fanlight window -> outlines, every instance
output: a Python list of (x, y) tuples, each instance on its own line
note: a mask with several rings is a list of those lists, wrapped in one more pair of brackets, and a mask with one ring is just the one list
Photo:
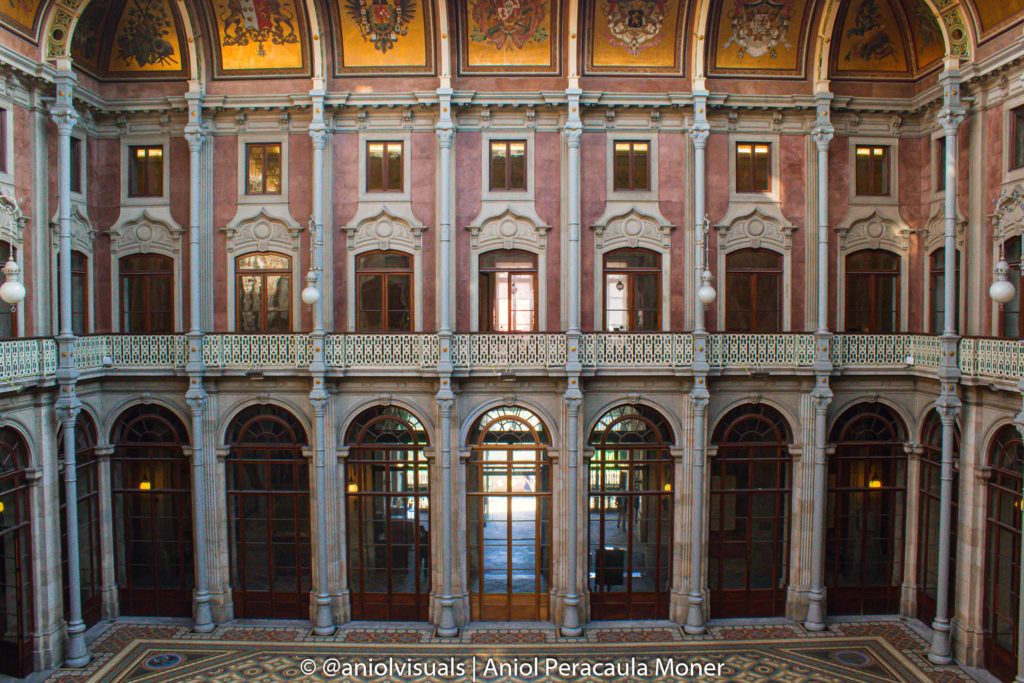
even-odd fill
[(489, 411), (479, 418), (470, 434), (470, 443), (482, 446), (492, 445), (505, 446), (528, 445), (546, 445), (551, 443), (544, 423), (530, 411), (520, 407), (500, 407)]

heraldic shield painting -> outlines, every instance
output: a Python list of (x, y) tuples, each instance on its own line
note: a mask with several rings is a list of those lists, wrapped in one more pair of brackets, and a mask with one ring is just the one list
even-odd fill
[(800, 77), (804, 75), (806, 48), (806, 36), (811, 32), (804, 26), (811, 18), (813, 1), (809, 0), (720, 0), (712, 9), (712, 39), (708, 41), (709, 51), (713, 51), (709, 60), (709, 75), (743, 75), (758, 74)]
[(309, 45), (303, 7), (298, 0), (208, 0), (214, 26), (213, 34), (217, 55), (215, 62), (217, 75), (236, 77), (248, 75), (270, 76), (279, 75), (304, 75), (308, 73), (308, 58), (305, 46)]
[(460, 71), (464, 73), (529, 73), (556, 74), (560, 72), (561, 3), (557, 0), (464, 0), (458, 4)]
[[(171, 0), (115, 0), (109, 3), (91, 1), (82, 14), (72, 39), (71, 50), (75, 63), (94, 75), (103, 78), (138, 76), (157, 78), (179, 78), (188, 77), (187, 59), (183, 57), (181, 18)], [(114, 35), (100, 35), (107, 32)]]
[(632, 72), (683, 75), (683, 49), (684, 41), (680, 35), (681, 27), (685, 25), (684, 4), (681, 0), (590, 0), (587, 4), (587, 28), (585, 72), (594, 74)]
[(337, 75), (348, 75), (390, 73), (399, 74), (434, 73), (433, 3), (429, 0), (337, 0), (332, 3), (335, 24), (340, 28), (340, 41), (335, 41)]

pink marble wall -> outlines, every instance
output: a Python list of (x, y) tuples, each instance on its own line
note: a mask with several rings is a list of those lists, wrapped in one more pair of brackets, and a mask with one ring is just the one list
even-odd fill
[(227, 297), (228, 287), (235, 285), (227, 281), (226, 258), (226, 235), (221, 229), (233, 219), (237, 211), (238, 179), (237, 165), (238, 157), (238, 144), (234, 137), (219, 137), (215, 142), (213, 180), (214, 188), (213, 199), (214, 203), (213, 212), (214, 263), (213, 267), (214, 281), (214, 324), (216, 330), (228, 330), (228, 316), (232, 313), (227, 310)]
[(595, 330), (602, 328), (603, 322), (600, 318), (595, 320), (594, 306), (595, 248), (594, 232), (591, 228), (600, 217), (605, 210), (607, 195), (606, 143), (607, 135), (603, 132), (584, 132), (581, 138), (580, 186), (581, 200), (580, 208), (581, 216), (581, 294), (580, 298), (581, 314), (581, 330)]
[(672, 232), (669, 255), (672, 277), (669, 283), (669, 324), (672, 329), (683, 329), (685, 320), (684, 294), (687, 284), (684, 265), (685, 250), (686, 200), (686, 182), (683, 163), (687, 147), (691, 144), (687, 135), (675, 131), (659, 133), (657, 141), (658, 148), (659, 206), (662, 213), (671, 225), (676, 225), (677, 229)]
[[(332, 159), (334, 171), (333, 202), (333, 215), (335, 227), (347, 225), (354, 216), (358, 207), (358, 198), (359, 178), (354, 169), (358, 169), (359, 142), (356, 133), (342, 133), (333, 136)], [(334, 233), (333, 254), (333, 270), (334, 329), (340, 331), (347, 330), (347, 267), (347, 233), (337, 228)]]
[[(94, 241), (93, 272), (95, 332), (108, 332), (113, 329), (112, 286), (111, 240), (106, 231), (116, 222), (120, 212), (120, 183), (109, 183), (108, 178), (121, 178), (121, 148), (119, 140), (101, 140), (91, 139), (88, 144), (89, 152), (89, 201), (88, 212), (97, 236)], [(189, 202), (186, 193), (185, 206)], [(171, 173), (172, 184), (175, 174)]]
[[(712, 230), (708, 236), (708, 251), (710, 263), (706, 265), (715, 278), (714, 284), (717, 290), (721, 291), (721, 281), (723, 274), (718, 272), (717, 256), (718, 250), (718, 233), (713, 227), (723, 219), (728, 209), (730, 192), (729, 165), (730, 147), (733, 143), (728, 135), (714, 134), (708, 137), (705, 155), (705, 171), (707, 180), (705, 206)], [(719, 329), (717, 304), (713, 304), (705, 310), (705, 328), (712, 331)], [(692, 281), (694, 273), (686, 273), (688, 284)]]
[(435, 210), (437, 199), (436, 187), (437, 163), (437, 137), (433, 131), (413, 132), (411, 142), (412, 149), (411, 166), (411, 196), (413, 213), (427, 229), (422, 234), (421, 258), (422, 272), (414, 286), (422, 287), (423, 311), (422, 330), (434, 332), (437, 328), (436, 319), (437, 283), (436, 270), (436, 244), (438, 228), (436, 221)]
[(792, 234), (791, 259), (791, 286), (790, 290), (791, 324), (787, 331), (800, 331), (807, 328), (804, 308), (806, 251), (809, 231), (816, 233), (816, 229), (809, 225), (806, 214), (806, 168), (808, 161), (806, 151), (806, 136), (784, 135), (780, 137), (780, 189), (783, 215), (796, 227)]
[(849, 138), (837, 135), (831, 142), (828, 158), (829, 174), (829, 224), (830, 228), (829, 247), (829, 330), (842, 331), (837, 329), (838, 311), (841, 304), (838, 295), (838, 273), (839, 241), (833, 227), (844, 219), (849, 210), (849, 184), (852, 180), (852, 170), (850, 164)]
[[(901, 138), (893, 149), (897, 156), (899, 190), (900, 214), (909, 228), (915, 231), (923, 231), (928, 217), (924, 215), (927, 208), (923, 201), (923, 195), (928, 183), (923, 175), (929, 170), (930, 155), (929, 151), (930, 141), (927, 137), (915, 138)], [(928, 257), (925, 253), (926, 237), (922, 232), (916, 232), (910, 240), (909, 259), (909, 272), (901, 275), (909, 279), (909, 311), (901, 311), (903, 319), (907, 320), (908, 331), (922, 331), (924, 327), (923, 303), (925, 279), (928, 275), (925, 263)]]
[(471, 245), (469, 232), (465, 229), (479, 213), (481, 209), (481, 153), (482, 137), (479, 132), (465, 132), (458, 135), (458, 142), (455, 146), (454, 163), (455, 182), (454, 187), (455, 208), (452, 227), (452, 234), (455, 246), (454, 264), (456, 272), (453, 318), (455, 329), (461, 331), (468, 331), (475, 312), (470, 310), (470, 285), (471, 263), (470, 259)]
[(535, 202), (538, 215), (551, 229), (547, 236), (546, 261), (547, 272), (546, 293), (546, 301), (539, 302), (540, 306), (547, 306), (546, 330), (556, 331), (563, 329), (561, 318), (561, 294), (564, 277), (562, 272), (561, 253), (559, 246), (562, 242), (561, 209), (560, 199), (562, 194), (561, 175), (561, 160), (562, 144), (561, 135), (555, 131), (535, 134), (534, 174)]
[[(307, 226), (312, 215), (312, 140), (307, 133), (294, 133), (289, 136), (288, 158), (289, 188), (289, 211), (293, 219), (301, 225)], [(292, 284), (300, 291), (305, 287), (304, 277), (310, 268), (310, 236), (308, 229), (303, 231), (300, 237), (299, 260), (299, 281)], [(312, 330), (312, 308), (300, 302), (299, 307), (298, 330)]]
[[(986, 214), (991, 211), (999, 197), (1004, 170), (1009, 165), (1008, 152), (1003, 143), (1003, 117), (1006, 115), (1002, 107), (995, 107), (985, 112), (984, 145), (987, 155), (984, 162), (985, 186), (982, 203)], [(978, 266), (986, 276), (981, 281), (989, 283), (995, 264), (992, 249), (981, 247), (977, 252), (982, 261)], [(984, 305), (983, 310), (981, 334), (990, 334), (993, 322), (992, 306)], [(995, 230), (990, 220), (984, 220), (982, 228), (984, 238), (982, 244), (989, 245), (995, 242)]]

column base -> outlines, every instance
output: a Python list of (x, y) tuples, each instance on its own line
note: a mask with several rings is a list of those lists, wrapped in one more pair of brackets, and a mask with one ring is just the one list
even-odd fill
[(84, 668), (92, 659), (92, 654), (87, 653), (76, 657), (70, 657), (65, 660), (65, 667), (70, 668)]
[(816, 622), (806, 621), (802, 624), (807, 631), (816, 632), (821, 632), (827, 630), (826, 624), (822, 622)]
[(938, 655), (934, 653), (928, 653), (927, 658), (931, 663), (938, 665), (947, 665), (953, 663), (953, 658), (949, 655)]

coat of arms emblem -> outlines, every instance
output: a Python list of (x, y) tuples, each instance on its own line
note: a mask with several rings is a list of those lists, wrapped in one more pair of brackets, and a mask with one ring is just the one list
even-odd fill
[(543, 0), (477, 0), (471, 3), (471, 16), (475, 25), (470, 35), (472, 41), (490, 43), (500, 50), (522, 49), (529, 41), (540, 42), (548, 37), (543, 23), (547, 15), (547, 3)]
[(736, 0), (733, 9), (729, 15), (733, 36), (723, 45), (724, 49), (735, 43), (739, 46), (738, 57), (742, 58), (746, 55), (757, 58), (766, 54), (774, 60), (777, 56), (777, 49), (780, 45), (787, 48), (792, 46), (784, 39), (789, 27), (792, 15), (789, 0)]
[(400, 37), (407, 35), (409, 22), (415, 17), (416, 0), (346, 0), (346, 7), (349, 15), (355, 22), (363, 38), (373, 43), (383, 54), (392, 48)]
[(666, 0), (607, 0), (603, 4), (603, 8), (608, 18), (608, 28), (614, 42), (623, 46), (629, 55), (637, 55), (646, 47), (655, 45), (664, 22)]
[(262, 44), (269, 42), (274, 45), (298, 43), (298, 37), (294, 27), (295, 18), (283, 0), (227, 0), (221, 17), (224, 27), (222, 46), (244, 46), (254, 43), (258, 44), (258, 55), (262, 57), (267, 54)]

